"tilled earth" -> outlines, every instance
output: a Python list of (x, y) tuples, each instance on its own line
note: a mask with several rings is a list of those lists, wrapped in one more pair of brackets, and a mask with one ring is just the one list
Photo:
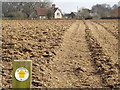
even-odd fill
[[(13, 60), (19, 59), (21, 60), (26, 59), (30, 59), (33, 61), (32, 82), (32, 88), (116, 88), (120, 87), (119, 77), (119, 72), (120, 66), (118, 62), (118, 33), (117, 24), (115, 20), (111, 20), (107, 21), (107, 20), (78, 21), (70, 20), (71, 21), (65, 20), (49, 21), (45, 20), (41, 21), (29, 20), (4, 20), (3, 22), (2, 35), (2, 87), (5, 88), (11, 88), (12, 78), (12, 64)], [(112, 25), (112, 28), (107, 26)]]

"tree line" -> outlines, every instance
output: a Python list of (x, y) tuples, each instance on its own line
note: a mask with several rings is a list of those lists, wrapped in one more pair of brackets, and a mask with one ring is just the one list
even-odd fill
[(33, 2), (3, 2), (2, 5), (2, 16), (5, 17), (9, 18), (13, 19), (11, 18), (18, 19), (26, 19), (37, 18), (38, 16), (35, 10), (33, 9), (36, 8), (47, 8), (51, 7), (52, 2), (49, 0), (43, 0), (45, 1)]
[(95, 4), (97, 5), (93, 5), (91, 9), (91, 10), (86, 8), (82, 8), (78, 10), (78, 14), (79, 12), (81, 17), (79, 18), (109, 18), (112, 17), (110, 18), (114, 17), (118, 17), (117, 14), (117, 8), (120, 6), (117, 4), (113, 4), (115, 5), (111, 6), (108, 4)]
[[(38, 18), (38, 14), (37, 13), (34, 9), (35, 8), (47, 8), (51, 7), (52, 3), (51, 0), (42, 0), (41, 2), (41, 0), (38, 2), (3, 2), (2, 5), (2, 16), (5, 17), (12, 19), (12, 18), (15, 19), (27, 19)], [(118, 4), (116, 4), (112, 6), (111, 6), (108, 4), (97, 4), (92, 6), (91, 10), (86, 8), (82, 8), (78, 10), (78, 17), (79, 19), (92, 18), (97, 18), (101, 17), (99, 18), (112, 17), (117, 17), (116, 14), (117, 11), (116, 11), (119, 6), (119, 2)], [(51, 16), (52, 13), (49, 13), (48, 11), (48, 16)]]

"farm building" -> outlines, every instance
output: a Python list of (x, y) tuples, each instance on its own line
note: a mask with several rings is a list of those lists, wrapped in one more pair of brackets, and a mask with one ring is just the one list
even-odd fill
[(40, 19), (47, 19), (47, 15), (48, 13), (52, 13), (54, 19), (62, 19), (63, 16), (61, 10), (60, 9), (55, 7), (55, 4), (53, 4), (51, 8), (35, 8), (36, 11), (39, 16)]
[(116, 12), (115, 12), (117, 17), (120, 17), (120, 5), (116, 10)]
[(75, 12), (70, 12), (72, 13), (64, 14), (64, 18), (67, 19), (76, 19), (78, 17), (79, 13)]

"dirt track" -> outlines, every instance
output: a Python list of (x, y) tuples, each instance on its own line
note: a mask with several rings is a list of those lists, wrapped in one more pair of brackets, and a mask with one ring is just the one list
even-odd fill
[(90, 57), (90, 53), (87, 47), (87, 44), (85, 38), (85, 25), (84, 27), (83, 22), (77, 21), (77, 22), (73, 24), (71, 28), (67, 30), (67, 32), (65, 34), (61, 49), (57, 51), (57, 55), (54, 60), (51, 64), (52, 71), (52, 75), (51, 75), (53, 79), (50, 81), (52, 82), (50, 86), (50, 87), (54, 86), (52, 87), (79, 87), (83, 88), (88, 87), (101, 87), (101, 84), (99, 79), (97, 75), (93, 75), (94, 69), (92, 66)]
[[(34, 46), (32, 45), (27, 45), (29, 46), (31, 51), (30, 54), (32, 52), (37, 53), (33, 56), (35, 57), (31, 56), (31, 58), (33, 61), (33, 74), (32, 87), (35, 88), (47, 87), (48, 88), (77, 88), (107, 88), (105, 87), (111, 88), (115, 88), (120, 86), (120, 84), (118, 81), (118, 70), (120, 66), (118, 63), (118, 43), (117, 34), (114, 34), (117, 36), (115, 36), (107, 30), (101, 25), (95, 22), (91, 21), (76, 21), (73, 23), (72, 21), (69, 25), (67, 24), (66, 23), (66, 28), (63, 28), (59, 29), (63, 24), (63, 27), (65, 23), (63, 22), (59, 25), (56, 24), (53, 28), (46, 26), (51, 29), (50, 30), (46, 32), (44, 31), (45, 34), (49, 32), (49, 34), (47, 34), (45, 38), (42, 38), (43, 41), (42, 44), (36, 41), (35, 36), (33, 36), (26, 40), (26, 38), (24, 42), (24, 43), (29, 42), (27, 43), (32, 42), (28, 40), (30, 39), (36, 43), (34, 43), (37, 47), (35, 48), (30, 48)], [(8, 71), (8, 69), (12, 70), (11, 67), (11, 61), (5, 60), (3, 66), (9, 65), (9, 67), (4, 67), (4, 79), (6, 76), (6, 68)], [(47, 46), (43, 46), (40, 48), (44, 48), (42, 55), (40, 52), (42, 49), (40, 51), (36, 51), (41, 44), (46, 45)], [(11, 87), (9, 86), (5, 86), (5, 84), (11, 82), (11, 78), (9, 76), (9, 79), (4, 83), (4, 87)], [(32, 30), (28, 32), (34, 33), (38, 32), (41, 33), (38, 28), (33, 32)], [(54, 35), (54, 37), (48, 35), (51, 35), (51, 32), (57, 34), (58, 34), (58, 36)], [(52, 52), (54, 55), (50, 56), (49, 57), (48, 53)], [(36, 38), (39, 39), (39, 34), (37, 33)], [(21, 37), (24, 33), (19, 32)], [(21, 38), (16, 36), (16, 38), (20, 39)], [(20, 46), (23, 42), (22, 42), (18, 45)], [(22, 24), (22, 28), (25, 27)], [(57, 25), (58, 29), (56, 29), (55, 29)], [(17, 44), (17, 40), (15, 38), (16, 42)], [(11, 56), (15, 58), (18, 58), (13, 56)], [(32, 21), (31, 24), (29, 27), (32, 25)], [(39, 24), (37, 27), (39, 28)], [(6, 35), (4, 36), (5, 35), (2, 36), (6, 37)], [(45, 42), (45, 40), (49, 40)], [(4, 49), (5, 53), (6, 49)], [(20, 56), (18, 57), (22, 57), (24, 56)], [(7, 50), (8, 51), (11, 49)], [(48, 50), (47, 52), (45, 51)]]
[[(117, 50), (118, 50), (117, 46), (118, 44), (118, 40), (104, 29), (104, 28), (98, 25), (97, 26), (98, 29), (96, 29), (95, 23), (93, 24), (92, 25), (90, 21), (78, 21), (72, 25), (70, 29), (68, 29), (64, 36), (64, 38), (61, 49), (57, 51), (57, 54), (52, 63), (51, 61), (51, 78), (48, 87), (66, 87), (66, 88), (70, 87), (75, 88), (73, 87), (84, 88), (95, 88), (108, 87), (112, 88), (118, 86), (118, 70), (114, 65), (117, 63), (118, 59)], [(91, 30), (87, 33), (87, 29)], [(93, 41), (89, 40), (92, 39), (93, 39)]]

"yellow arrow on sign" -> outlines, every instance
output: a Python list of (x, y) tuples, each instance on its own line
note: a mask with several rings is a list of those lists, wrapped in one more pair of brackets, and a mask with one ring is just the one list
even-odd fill
[(26, 74), (22, 69), (18, 74), (19, 74), (19, 78), (24, 78)]

